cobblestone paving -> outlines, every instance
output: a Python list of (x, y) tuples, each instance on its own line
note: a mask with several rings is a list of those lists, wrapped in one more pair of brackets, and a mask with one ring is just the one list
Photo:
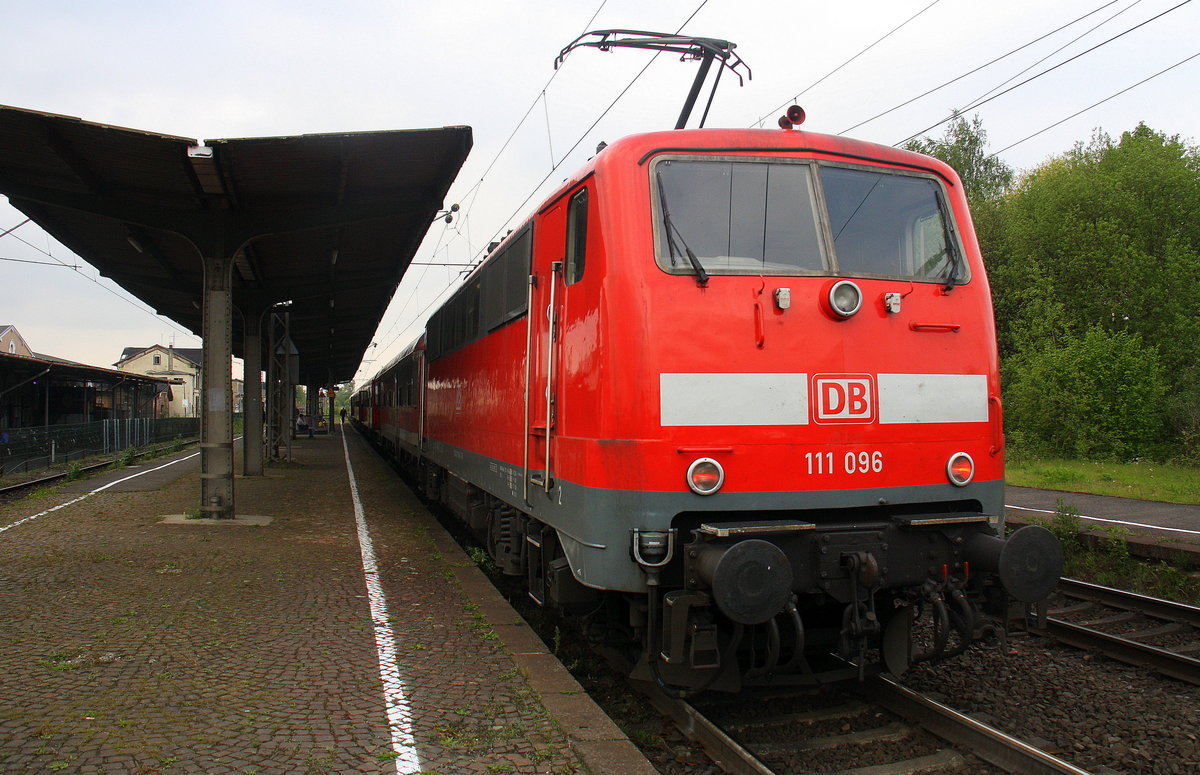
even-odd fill
[[(156, 492), (103, 493), (0, 534), (0, 771), (7, 773), (396, 773), (339, 433), (296, 443), (297, 464), (237, 484), (238, 513), (273, 516), (268, 526), (157, 525), (160, 516), (190, 510), (198, 496), (197, 474), (188, 474)], [(497, 640), (493, 625), (465, 598), (454, 577), (456, 561), (440, 555), (430, 535), (431, 519), (403, 486), (352, 432), (348, 436), (396, 635), (399, 667), (413, 712), (416, 745), (425, 773), (570, 773), (584, 770), (563, 733)], [(53, 494), (0, 507), (0, 527), (74, 497)]]

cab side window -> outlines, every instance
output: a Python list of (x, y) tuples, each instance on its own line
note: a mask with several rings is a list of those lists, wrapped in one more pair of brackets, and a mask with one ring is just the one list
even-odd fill
[(588, 203), (588, 191), (585, 187), (575, 194), (570, 201), (567, 215), (565, 284), (570, 285), (579, 281), (584, 273), (586, 258)]

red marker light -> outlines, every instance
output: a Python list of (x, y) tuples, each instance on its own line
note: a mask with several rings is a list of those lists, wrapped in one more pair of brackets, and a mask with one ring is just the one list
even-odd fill
[(715, 493), (724, 483), (724, 471), (720, 464), (712, 458), (701, 458), (692, 462), (687, 473), (687, 483), (690, 489), (700, 495), (709, 495)]
[(959, 486), (964, 486), (972, 480), (974, 472), (974, 465), (973, 460), (970, 455), (964, 452), (957, 452), (951, 456), (947, 464), (947, 475), (952, 484)]

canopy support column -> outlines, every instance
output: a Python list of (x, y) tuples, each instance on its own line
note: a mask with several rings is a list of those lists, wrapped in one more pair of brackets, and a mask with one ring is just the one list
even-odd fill
[(288, 312), (271, 312), (268, 333), (268, 425), (270, 458), (274, 461), (281, 460), (292, 461), (291, 443), (295, 430), (294, 399), (297, 361), (289, 330), (290, 317)]
[(243, 316), (245, 328), (243, 350), (243, 373), (244, 385), (243, 416), (244, 420), (243, 451), (243, 476), (262, 476), (264, 471), (264, 448), (262, 390), (262, 313), (256, 309)]
[(203, 338), (203, 361), (201, 407), (201, 513), (210, 518), (228, 519), (234, 517), (234, 506), (231, 360), (232, 356), (232, 257), (205, 257), (202, 334)]

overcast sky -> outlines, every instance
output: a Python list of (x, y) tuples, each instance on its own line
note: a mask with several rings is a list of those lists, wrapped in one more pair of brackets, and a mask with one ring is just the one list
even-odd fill
[[(1000, 88), (1007, 88), (1180, 4), (1180, 0), (843, 0), (834, 4), (769, 0), (535, 0), (431, 2), (348, 0), (341, 2), (234, 0), (196, 4), (162, 0), (1, 0), (0, 103), (154, 132), (203, 139), (471, 125), (475, 146), (447, 199), (464, 207), (453, 227), (435, 223), (415, 260), (458, 263), (476, 259), (491, 238), (516, 224), (549, 189), (587, 159), (599, 141), (673, 126), (697, 65), (660, 55), (590, 133), (583, 134), (651, 58), (647, 51), (579, 49), (555, 76), (553, 59), (564, 46), (587, 29), (625, 28), (690, 34), (732, 40), (754, 77), (743, 85), (723, 77), (708, 126), (770, 126), (795, 95), (808, 114), (806, 129), (837, 134), (1091, 13), (1080, 22), (847, 134), (885, 144), (897, 143)], [(1116, 136), (1140, 122), (1192, 141), (1200, 134), (1199, 57), (1022, 143), (1011, 145), (1200, 52), (1200, 2), (1183, 6), (978, 108), (993, 151), (1016, 170), (1029, 169), (1101, 129)], [(0, 258), (80, 265), (80, 269), (0, 260), (0, 324), (15, 324), (35, 351), (97, 365), (111, 365), (125, 346), (161, 343), (194, 348), (200, 341), (177, 325), (156, 316), (29, 223), (0, 239)], [(369, 374), (415, 337), (431, 304), (459, 279), (457, 267), (413, 267), (397, 292), (360, 373)], [(24, 219), (0, 196), (0, 234)]]

